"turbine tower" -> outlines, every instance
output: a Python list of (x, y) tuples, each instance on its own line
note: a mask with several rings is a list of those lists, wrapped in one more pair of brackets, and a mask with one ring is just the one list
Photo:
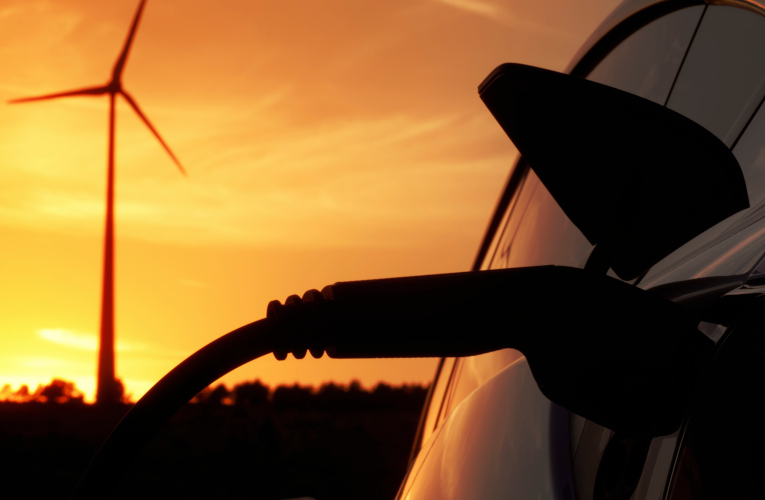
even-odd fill
[(184, 175), (187, 175), (179, 161), (131, 96), (123, 87), (121, 79), (128, 56), (146, 1), (141, 0), (133, 19), (126, 41), (113, 69), (111, 78), (105, 85), (78, 89), (39, 96), (11, 100), (9, 103), (18, 103), (47, 100), (65, 97), (109, 95), (109, 124), (106, 211), (102, 296), (96, 399), (97, 404), (118, 402), (122, 392), (115, 375), (114, 348), (114, 206), (115, 100), (117, 95), (122, 96), (154, 135)]

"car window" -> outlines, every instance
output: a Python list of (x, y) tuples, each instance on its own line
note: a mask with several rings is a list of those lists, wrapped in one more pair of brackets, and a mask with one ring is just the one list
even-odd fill
[(529, 170), (521, 187), (517, 202), (513, 204), (512, 209), (505, 226), (490, 268), (508, 268), (549, 264), (582, 267), (591, 250), (592, 246), (577, 227), (571, 222), (532, 170)]
[(765, 17), (739, 8), (724, 6), (709, 6), (705, 12), (691, 47), (681, 69), (667, 106), (681, 113), (708, 129), (729, 146), (733, 144), (765, 92)]
[(665, 104), (674, 80), (704, 10), (704, 6), (696, 6), (677, 11), (661, 18), (643, 27), (619, 45), (589, 74), (588, 79), (626, 91), (663, 105)]
[[(493, 236), (487, 252), (481, 264), (481, 269), (484, 270), (491, 268), (492, 264), (497, 257), (497, 254), (500, 250), (500, 244), (507, 229), (507, 225), (512, 215), (519, 200), (523, 184), (526, 178), (525, 170), (527, 165), (522, 161), (517, 161), (510, 176), (520, 175), (520, 179), (509, 200), (504, 210), (503, 216)], [(528, 200), (528, 194), (523, 197)]]
[(448, 383), (451, 378), (455, 362), (455, 358), (445, 358), (438, 375), (437, 379), (433, 381), (434, 388), (427, 411), (426, 418), (422, 432), (421, 445), (427, 442), (435, 429), (440, 411), (443, 403)]

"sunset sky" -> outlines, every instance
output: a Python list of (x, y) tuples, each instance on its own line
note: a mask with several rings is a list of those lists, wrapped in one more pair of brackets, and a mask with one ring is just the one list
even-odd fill
[[(477, 96), (476, 86), (497, 64), (516, 61), (561, 71), (590, 33), (619, 1), (613, 0), (578, 2), (499, 0), (149, 0), (123, 78), (124, 84), (189, 171), (184, 179), (156, 140), (122, 101), (117, 113), (116, 296), (117, 374), (136, 398), (183, 358), (218, 336), (264, 316), (268, 301), (340, 281), (468, 270), (516, 152)], [(0, 12), (0, 384), (36, 386), (57, 377), (74, 381), (91, 399), (94, 388), (101, 283), (105, 198), (108, 98), (96, 97), (7, 105), (9, 99), (106, 83), (123, 42), (138, 0), (2, 0)], [(433, 360), (354, 361), (274, 359), (270, 356), (247, 365), (223, 378), (228, 385), (257, 377), (269, 384), (359, 380), (367, 387), (380, 381), (428, 383), (436, 366)]]

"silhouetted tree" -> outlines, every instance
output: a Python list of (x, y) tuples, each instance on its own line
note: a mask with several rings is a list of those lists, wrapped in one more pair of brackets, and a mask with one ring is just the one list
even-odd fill
[(365, 390), (363, 388), (358, 380), (353, 380), (349, 385), (346, 391), (349, 399), (362, 401), (370, 394)]
[(14, 394), (14, 392), (10, 384), (6, 383), (0, 390), (0, 401), (10, 401)]
[(83, 394), (78, 390), (73, 382), (69, 382), (61, 379), (54, 379), (46, 386), (39, 386), (34, 395), (36, 401), (45, 402), (50, 404), (57, 403), (61, 404), (70, 403), (83, 403)]
[(263, 405), (267, 403), (271, 391), (269, 387), (261, 383), (259, 379), (254, 381), (242, 383), (235, 386), (233, 390), (235, 401), (237, 405), (247, 404), (245, 405)]
[(226, 400), (230, 400), (230, 393), (224, 384), (219, 384), (209, 395), (207, 402), (208, 404), (219, 405), (223, 404)]
[(15, 394), (17, 402), (26, 402), (31, 401), (33, 397), (29, 390), (29, 388), (26, 384), (22, 384), (18, 389)]
[(296, 384), (290, 386), (279, 386), (273, 391), (272, 402), (275, 408), (279, 410), (288, 408), (305, 409), (309, 407), (314, 397), (314, 393), (311, 387), (303, 387)]
[(30, 392), (29, 387), (25, 384), (22, 385), (14, 392), (9, 384), (5, 384), (0, 391), (0, 402), (23, 403), (35, 402), (40, 403), (57, 403), (61, 404), (70, 403), (83, 403), (84, 399), (83, 393), (79, 391), (74, 383), (61, 379), (54, 379), (47, 385), (39, 384), (34, 393)]
[(322, 385), (318, 390), (315, 397), (316, 401), (325, 404), (332, 404), (342, 400), (346, 396), (346, 392), (345, 388), (337, 384), (331, 382)]
[(229, 404), (233, 402), (233, 393), (228, 390), (225, 385), (221, 383), (214, 388), (209, 386), (196, 395), (191, 401), (193, 403), (208, 405), (219, 406), (223, 404)]
[(380, 404), (386, 405), (392, 408), (408, 411), (413, 411), (421, 409), (429, 386), (413, 385), (390, 386), (383, 383), (379, 383), (372, 392), (373, 398)]

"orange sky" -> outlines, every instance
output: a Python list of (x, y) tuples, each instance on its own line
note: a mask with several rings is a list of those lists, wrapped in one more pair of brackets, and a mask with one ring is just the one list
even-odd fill
[[(122, 80), (187, 169), (189, 178), (182, 177), (154, 138), (122, 101), (117, 112), (116, 301), (117, 373), (137, 397), (186, 356), (223, 333), (264, 316), (268, 301), (339, 281), (468, 270), (515, 153), (511, 144), (477, 97), (476, 86), (496, 66), (509, 60), (562, 70), (586, 37), (618, 2), (613, 0), (579, 2), (467, 0), (149, 0)], [(47, 383), (53, 377), (66, 377), (92, 398), (100, 301), (107, 137), (107, 97), (0, 106), (0, 384)], [(138, 1), (5, 0), (0, 5), (0, 100), (106, 83)], [(436, 363), (432, 360), (353, 361), (311, 360), (277, 362), (271, 357), (251, 363), (223, 378), (227, 384), (258, 377), (270, 384), (360, 380), (364, 384), (430, 381)]]

